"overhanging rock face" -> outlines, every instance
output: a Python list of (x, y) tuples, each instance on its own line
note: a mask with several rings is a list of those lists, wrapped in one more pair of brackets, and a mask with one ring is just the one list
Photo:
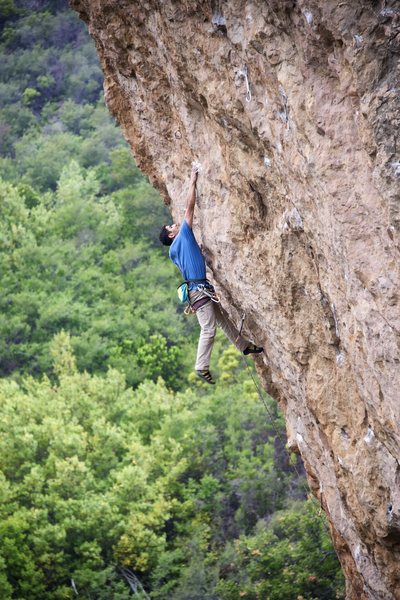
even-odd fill
[(196, 230), (205, 252), (212, 277), (232, 318), (238, 322), (244, 310), (246, 334), (264, 347), (267, 353), (258, 366), (265, 384), (282, 405), (286, 415), (289, 444), (302, 455), (313, 492), (319, 497), (331, 523), (333, 536), (347, 579), (348, 598), (400, 599), (400, 458), (399, 303), (400, 149), (396, 139), (399, 128), (399, 37), (400, 11), (398, 3), (359, 0), (355, 2), (266, 0), (187, 1), (71, 0), (95, 39), (104, 72), (107, 104), (120, 123), (140, 166), (162, 193), (176, 219), (181, 219), (192, 159), (201, 162)]

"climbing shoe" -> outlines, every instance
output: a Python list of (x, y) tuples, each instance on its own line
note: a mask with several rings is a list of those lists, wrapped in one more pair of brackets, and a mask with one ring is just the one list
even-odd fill
[(204, 369), (202, 370), (196, 370), (196, 374), (202, 379), (208, 383), (211, 384), (215, 384), (216, 382), (214, 381), (210, 372), (208, 369)]
[(250, 343), (243, 352), (244, 355), (255, 354), (257, 354), (263, 352), (263, 348), (261, 347), (259, 347), (252, 343)]

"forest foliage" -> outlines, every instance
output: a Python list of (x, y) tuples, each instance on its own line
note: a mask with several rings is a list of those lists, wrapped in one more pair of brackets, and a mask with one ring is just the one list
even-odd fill
[[(197, 333), (196, 320), (184, 316), (174, 293), (180, 277), (157, 241), (158, 228), (169, 217), (159, 197), (136, 167), (118, 128), (109, 116), (102, 98), (102, 76), (92, 43), (82, 23), (64, 0), (0, 0), (0, 482), (0, 597), (5, 600), (112, 599), (207, 600), (325, 600), (344, 597), (342, 575), (326, 526), (314, 502), (307, 498), (300, 462), (286, 453), (283, 420), (274, 401), (256, 389), (253, 368), (219, 335), (212, 360), (219, 384), (212, 390), (192, 375)], [(126, 576), (141, 581), (135, 593)]]

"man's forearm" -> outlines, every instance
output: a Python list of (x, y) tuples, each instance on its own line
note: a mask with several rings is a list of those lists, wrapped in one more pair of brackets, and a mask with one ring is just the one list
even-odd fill
[(194, 211), (194, 209), (196, 201), (196, 183), (195, 181), (191, 181), (186, 202), (186, 210), (189, 210)]
[(190, 227), (192, 227), (193, 221), (194, 211), (196, 200), (196, 189), (197, 175), (197, 171), (192, 171), (186, 203), (185, 219), (188, 223)]

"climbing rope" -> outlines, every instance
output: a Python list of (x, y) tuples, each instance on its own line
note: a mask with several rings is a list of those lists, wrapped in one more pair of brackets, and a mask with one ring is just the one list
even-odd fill
[[(275, 434), (282, 443), (284, 441), (282, 437), (278, 431), (275, 427), (273, 422), (274, 418), (270, 411), (267, 403), (263, 393), (258, 382), (254, 376), (254, 374), (242, 352), (241, 357), (244, 363), (245, 368), (250, 375), (260, 400), (264, 407), (270, 420), (271, 426)], [(239, 339), (241, 335), (246, 315), (247, 314), (243, 313), (237, 339)], [(300, 474), (296, 471), (296, 472), (300, 479)], [(286, 442), (282, 445), (286, 446)]]
[(245, 313), (243, 313), (240, 326), (238, 333), (238, 335), (235, 341), (235, 343), (237, 343), (241, 335), (244, 322), (245, 318)]
[[(242, 353), (242, 359), (246, 369), (252, 380), (260, 400), (268, 416), (269, 421), (268, 422), (276, 437), (283, 445), (283, 447), (286, 447), (286, 441), (277, 429), (274, 423), (276, 417), (273, 416), (269, 408), (263, 393), (255, 377), (251, 368)], [(300, 473), (297, 464), (297, 456), (296, 459), (296, 463), (291, 464), (289, 468), (293, 469), (299, 482), (305, 479), (305, 483), (299, 485), (299, 489), (303, 491), (306, 497), (309, 495), (310, 491), (305, 475)], [(329, 534), (330, 532), (329, 527), (326, 521), (324, 512), (320, 504), (320, 508), (316, 514), (320, 518), (325, 529)]]
[[(241, 358), (257, 392), (259, 398), (268, 416), (268, 422), (276, 437), (283, 445), (283, 447), (286, 447), (286, 441), (277, 429), (274, 423), (276, 418), (272, 414), (259, 384), (255, 377), (252, 369), (249, 365), (244, 355), (241, 353)], [(296, 459), (296, 463), (289, 465), (294, 471), (299, 482), (305, 479), (305, 483), (298, 487), (304, 491), (306, 497), (309, 495), (310, 491), (305, 475), (300, 473), (297, 466), (297, 456)], [(330, 530), (325, 518), (325, 514), (320, 503), (320, 508), (316, 514), (321, 520), (326, 531), (330, 534)], [(245, 315), (243, 315), (240, 330), (240, 334), (243, 326)]]
[[(253, 370), (249, 365), (244, 355), (240, 354), (245, 367), (245, 369), (250, 376), (260, 400), (268, 416), (268, 422), (276, 437), (285, 448), (287, 443), (278, 430), (273, 422), (277, 419), (271, 412), (266, 399), (260, 385), (255, 376)], [(298, 481), (305, 480), (306, 482), (302, 487), (307, 498), (310, 491), (305, 475), (300, 473), (297, 467), (297, 456), (296, 458), (296, 463), (290, 465), (296, 474)], [(322, 514), (319, 510), (318, 515), (322, 520), (325, 528), (329, 533), (329, 528)], [(239, 330), (239, 336), (241, 335), (245, 319), (245, 313), (243, 313)], [(322, 511), (322, 506), (319, 507)]]
[[(241, 356), (246, 369), (251, 378), (260, 400), (266, 412), (269, 419), (269, 423), (275, 435), (283, 445), (286, 448), (286, 442), (281, 435), (274, 425), (274, 421), (276, 418), (271, 412), (269, 408), (266, 400), (258, 382), (255, 377), (253, 371), (249, 365), (243, 353)], [(295, 471), (299, 479), (302, 478), (300, 474), (297, 470), (295, 465), (293, 465)]]

